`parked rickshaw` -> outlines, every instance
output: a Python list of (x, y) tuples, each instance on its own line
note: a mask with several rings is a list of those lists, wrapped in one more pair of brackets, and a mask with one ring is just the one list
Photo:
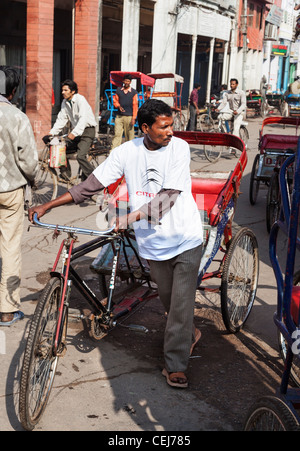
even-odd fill
[[(249, 199), (251, 204), (254, 205), (257, 201), (260, 184), (262, 183), (268, 186), (275, 166), (278, 155), (285, 155), (288, 149), (296, 149), (298, 138), (298, 127), (300, 124), (300, 119), (284, 117), (269, 117), (264, 119), (259, 134), (259, 144), (258, 148), (259, 152), (256, 156), (253, 163), (250, 181), (249, 192)], [(275, 129), (276, 133), (264, 133), (264, 128), (269, 125), (274, 126), (278, 125), (289, 126), (294, 126), (293, 134), (280, 134), (278, 130)]]
[(150, 99), (152, 94), (151, 90), (154, 86), (155, 82), (154, 78), (140, 72), (116, 71), (112, 71), (110, 74), (110, 89), (105, 90), (105, 94), (107, 101), (107, 108), (110, 113), (109, 118), (107, 122), (110, 126), (114, 125), (117, 109), (114, 108), (113, 103), (113, 98), (116, 92), (117, 87), (122, 87), (123, 85), (124, 76), (128, 74), (131, 75), (132, 79), (138, 81), (138, 87), (137, 85), (138, 95), (138, 106), (140, 107), (144, 102), (147, 96), (148, 91)]
[(182, 107), (181, 103), (183, 86), (184, 82), (184, 78), (178, 74), (168, 73), (151, 73), (147, 75), (156, 80), (169, 79), (174, 79), (174, 89), (171, 91), (158, 91), (156, 87), (158, 83), (156, 83), (152, 92), (152, 98), (159, 98), (163, 100), (167, 98), (173, 98), (173, 103), (172, 107), (174, 116), (174, 130), (184, 131), (186, 127), (186, 119), (182, 111)]
[(254, 115), (261, 115), (263, 118), (263, 114), (265, 110), (262, 109), (262, 97), (259, 89), (251, 89), (246, 92), (247, 112), (247, 116), (249, 111), (250, 112), (254, 112)]
[(300, 117), (300, 94), (288, 94), (285, 98), (287, 109), (287, 115), (291, 117), (293, 116)]
[[(299, 275), (295, 264), (296, 252), (299, 248), (300, 240), (298, 233), (300, 198), (300, 144), (298, 140), (297, 152), (291, 156), (284, 162), (280, 172), (281, 212), (278, 220), (271, 229), (269, 244), (269, 253), (277, 284), (277, 309), (274, 315), (274, 321), (278, 329), (280, 351), (285, 363), (280, 386), (274, 395), (264, 396), (256, 401), (251, 407), (248, 413), (244, 428), (245, 431), (299, 431), (300, 424), (299, 405), (300, 401), (299, 368), (300, 363), (299, 359), (300, 355), (299, 344), (300, 332), (300, 298)], [(278, 244), (283, 240), (278, 238), (281, 231), (288, 239), (288, 246), (284, 268), (280, 265), (277, 253)], [(287, 169), (294, 164), (293, 190), (291, 196), (286, 183)]]
[(276, 109), (282, 116), (284, 113), (284, 98), (283, 94), (275, 92), (271, 92), (273, 93), (267, 93), (266, 96), (266, 101), (264, 106), (263, 107), (265, 116)]

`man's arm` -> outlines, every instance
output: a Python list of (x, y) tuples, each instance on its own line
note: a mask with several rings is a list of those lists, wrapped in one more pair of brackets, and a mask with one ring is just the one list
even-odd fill
[(32, 182), (34, 180), (38, 167), (38, 154), (35, 140), (32, 128), (28, 117), (24, 114), (22, 121), (21, 128), (21, 133), (19, 134), (18, 151), (18, 164), (19, 168), (26, 179)]
[(239, 114), (246, 110), (246, 95), (244, 91), (241, 91), (241, 104), (239, 108), (237, 110), (237, 114)]
[(63, 129), (67, 124), (69, 119), (68, 115), (66, 110), (64, 100), (62, 103), (61, 109), (57, 117), (56, 121), (49, 134), (53, 136), (58, 135)]
[(33, 222), (33, 217), (36, 212), (38, 219), (43, 216), (46, 212), (53, 208), (63, 205), (71, 203), (74, 201), (72, 196), (71, 196), (70, 192), (68, 192), (64, 194), (53, 200), (42, 205), (33, 207), (29, 209), (28, 214), (28, 218), (30, 222)]
[(228, 101), (228, 94), (226, 93), (225, 92), (221, 101), (216, 110), (218, 112), (223, 109), (226, 105)]
[(134, 125), (137, 117), (138, 109), (138, 95), (136, 94), (133, 98), (133, 112), (132, 121), (132, 125)]
[(162, 189), (156, 196), (156, 197), (149, 202), (142, 205), (139, 209), (121, 217), (113, 218), (110, 222), (111, 226), (114, 221), (116, 223), (114, 231), (124, 230), (128, 228), (128, 226), (135, 222), (145, 219), (149, 222), (156, 225), (160, 223), (161, 218), (168, 212), (169, 212), (174, 205), (181, 191), (172, 189)]
[(39, 206), (33, 207), (29, 209), (29, 221), (33, 222), (33, 214), (37, 212), (38, 218), (42, 217), (47, 211), (53, 208), (74, 202), (78, 204), (91, 197), (95, 194), (102, 190), (104, 187), (96, 178), (92, 173), (86, 180), (78, 185), (73, 186), (68, 192), (62, 195), (56, 199)]

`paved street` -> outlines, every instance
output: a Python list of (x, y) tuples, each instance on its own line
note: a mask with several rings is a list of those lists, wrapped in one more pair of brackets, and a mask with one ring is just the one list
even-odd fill
[[(183, 391), (171, 389), (161, 375), (162, 358), (149, 353), (145, 355), (139, 347), (140, 335), (125, 329), (123, 333), (132, 338), (132, 348), (124, 348), (120, 335), (106, 337), (99, 343), (92, 342), (87, 333), (85, 326), (81, 323), (71, 323), (68, 333), (68, 352), (60, 362), (49, 404), (45, 414), (36, 429), (44, 431), (50, 430), (168, 431), (217, 430), (237, 430), (242, 427), (243, 417), (233, 420), (222, 411), (222, 407), (201, 398), (192, 387)], [(60, 240), (52, 242), (52, 233), (35, 227), (27, 231), (28, 224), (27, 220), (24, 225), (23, 254), (22, 305), (25, 315), (24, 321), (0, 332), (0, 431), (22, 430), (18, 417), (18, 384), (20, 368), (30, 319), (36, 305), (36, 301), (47, 279), (47, 272), (53, 263)], [(248, 162), (241, 186), (241, 192), (234, 221), (234, 229), (248, 225), (255, 233), (259, 242), (260, 264), (259, 286), (255, 303), (243, 333), (257, 347), (261, 360), (270, 358), (277, 362), (276, 332), (272, 318), (276, 303), (276, 292), (275, 281), (268, 257), (268, 236), (265, 224), (265, 188), (260, 191), (257, 205), (251, 206), (248, 199), (249, 180), (253, 160), (257, 152), (259, 126), (263, 121), (259, 118), (248, 118), (249, 128)], [(78, 225), (88, 228), (96, 228), (96, 223), (105, 222), (93, 201), (79, 206), (71, 205), (52, 211), (44, 218), (45, 222)], [(235, 164), (234, 156), (215, 165), (209, 164), (197, 149), (192, 149), (192, 160), (191, 169), (225, 170)], [(151, 325), (147, 346), (161, 346), (159, 326)], [(98, 254), (96, 252), (80, 260), (82, 267)], [(152, 315), (160, 311), (159, 303), (154, 301), (150, 308)], [(272, 381), (261, 376), (261, 380), (268, 390), (272, 389)], [(224, 389), (226, 393), (226, 377), (232, 377), (223, 367)], [(252, 399), (244, 399), (245, 408), (255, 400), (256, 392)], [(249, 361), (249, 371), (255, 371), (255, 362)], [(274, 382), (278, 381), (278, 374), (274, 374)], [(257, 387), (260, 392), (265, 391), (263, 387)], [(96, 278), (92, 273), (87, 278)], [(86, 239), (80, 237), (80, 244)], [(209, 366), (209, 361), (205, 361), (204, 365)], [(144, 320), (147, 327), (147, 315)]]

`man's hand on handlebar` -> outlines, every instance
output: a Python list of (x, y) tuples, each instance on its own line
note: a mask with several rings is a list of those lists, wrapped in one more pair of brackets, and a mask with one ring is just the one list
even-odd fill
[(142, 220), (142, 219), (146, 219), (146, 215), (142, 212), (139, 209), (128, 214), (121, 216), (117, 217), (115, 216), (110, 219), (109, 223), (109, 227), (112, 227), (114, 223), (115, 225), (114, 232), (124, 231), (124, 230), (128, 229), (130, 225), (134, 222)]
[(46, 209), (44, 205), (38, 205), (40, 206), (36, 206), (29, 208), (28, 213), (28, 218), (31, 223), (33, 223), (33, 219), (35, 212), (37, 215), (38, 220), (41, 217), (47, 212), (47, 207)]
[(45, 135), (42, 139), (44, 143), (45, 144), (47, 145), (51, 140), (52, 136), (50, 135)]

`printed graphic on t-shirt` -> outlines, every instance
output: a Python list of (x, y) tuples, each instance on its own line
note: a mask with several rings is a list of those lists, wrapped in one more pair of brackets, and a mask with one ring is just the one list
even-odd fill
[(150, 169), (147, 169), (146, 173), (143, 177), (143, 187), (147, 186), (150, 182), (152, 182), (160, 186), (162, 185), (163, 176), (160, 173), (157, 169), (153, 168), (148, 168)]

